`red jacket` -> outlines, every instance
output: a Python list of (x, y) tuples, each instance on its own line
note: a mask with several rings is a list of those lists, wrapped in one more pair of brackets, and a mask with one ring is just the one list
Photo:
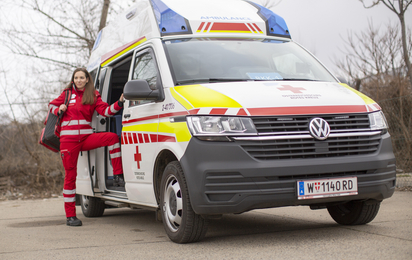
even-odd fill
[[(105, 102), (103, 102), (98, 91), (96, 91), (96, 102), (91, 105), (83, 105), (81, 102), (84, 91), (79, 91), (76, 87), (72, 87), (72, 95), (67, 109), (62, 118), (60, 137), (60, 142), (78, 142), (83, 141), (85, 137), (93, 133), (93, 130), (91, 124), (93, 114), (95, 110), (101, 115), (108, 117), (115, 115), (122, 108), (117, 101), (110, 106)], [(60, 105), (64, 104), (65, 94), (64, 90), (60, 95), (60, 96), (49, 103), (49, 110), (56, 115), (58, 115)]]

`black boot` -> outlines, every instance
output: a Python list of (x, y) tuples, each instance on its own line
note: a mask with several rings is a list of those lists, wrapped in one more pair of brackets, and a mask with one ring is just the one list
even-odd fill
[(125, 185), (123, 174), (118, 174), (120, 175), (114, 175), (114, 179), (113, 184), (114, 187), (124, 187)]
[(69, 226), (82, 226), (82, 224), (81, 220), (80, 220), (75, 216), (73, 217), (68, 217), (67, 220), (66, 224)]

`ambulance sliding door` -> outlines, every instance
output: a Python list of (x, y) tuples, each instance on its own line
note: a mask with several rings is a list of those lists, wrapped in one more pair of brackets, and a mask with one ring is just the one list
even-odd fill
[[(158, 151), (158, 144), (157, 140), (159, 119), (158, 116), (162, 108), (162, 102), (158, 102), (145, 100), (139, 100), (135, 101), (126, 101), (123, 114), (122, 145), (122, 153), (123, 167), (126, 184), (127, 199), (147, 205), (154, 205), (156, 203), (153, 186), (153, 170), (154, 164)], [(150, 88), (154, 90), (161, 88), (161, 81), (154, 51), (150, 47), (140, 51), (135, 54), (131, 75), (131, 79), (139, 79), (146, 80), (149, 84)]]

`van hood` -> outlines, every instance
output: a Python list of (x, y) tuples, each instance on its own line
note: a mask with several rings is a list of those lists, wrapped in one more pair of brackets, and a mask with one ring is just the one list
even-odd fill
[(236, 115), (252, 115), (256, 116), (271, 115), (292, 115), (315, 114), (333, 114), (370, 112), (380, 110), (380, 107), (373, 100), (345, 84), (328, 82), (298, 81), (264, 81), (260, 82), (246, 82), (212, 83), (195, 85), (179, 86), (171, 88), (171, 94), (192, 114)]

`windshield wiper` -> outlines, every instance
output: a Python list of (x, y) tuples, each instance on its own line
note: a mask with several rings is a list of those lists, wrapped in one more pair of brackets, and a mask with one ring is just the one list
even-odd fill
[(254, 79), (250, 79), (234, 78), (200, 78), (196, 79), (180, 80), (175, 84), (180, 85), (182, 85), (190, 83), (196, 83), (205, 82), (209, 83), (220, 82), (227, 82), (246, 81), (254, 81)]
[(321, 81), (319, 80), (312, 79), (296, 78), (284, 78), (279, 80), (292, 81)]
[(258, 79), (232, 78), (199, 78), (195, 79), (181, 80), (177, 81), (176, 85), (183, 85), (193, 83), (206, 83), (225, 82), (248, 81), (320, 81), (318, 80), (311, 79), (293, 78), (273, 79)]

